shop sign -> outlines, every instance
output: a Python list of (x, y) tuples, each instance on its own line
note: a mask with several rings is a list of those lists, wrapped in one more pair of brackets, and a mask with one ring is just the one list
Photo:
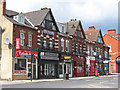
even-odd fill
[(20, 38), (16, 38), (16, 49), (20, 49)]
[(71, 58), (71, 56), (64, 56), (65, 61), (66, 60), (70, 60)]
[(31, 58), (31, 53), (35, 55), (35, 58), (38, 58), (38, 52), (36, 51), (23, 50), (16, 50), (15, 53), (15, 57), (20, 57), (27, 58)]
[(27, 71), (25, 70), (16, 70), (15, 69), (14, 74), (21, 75), (26, 75), (27, 73)]
[(54, 36), (54, 32), (50, 31), (44, 29), (43, 32), (43, 33), (47, 34), (52, 35)]
[(103, 63), (109, 63), (109, 61), (103, 61)]
[(60, 55), (57, 53), (53, 53), (45, 52), (41, 52), (40, 55), (41, 60), (42, 59), (55, 60), (59, 60), (58, 56)]
[(86, 64), (89, 65), (90, 65), (90, 60), (87, 56), (86, 60)]

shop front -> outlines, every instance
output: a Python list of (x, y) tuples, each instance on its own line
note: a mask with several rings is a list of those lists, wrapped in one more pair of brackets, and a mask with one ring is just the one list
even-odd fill
[(71, 57), (72, 56), (68, 56), (68, 59), (64, 58), (67, 56), (65, 55), (61, 55), (61, 59), (59, 63), (59, 77), (62, 78), (63, 78), (66, 73), (68, 73), (70, 78), (71, 77), (73, 76), (73, 61)]
[[(86, 65), (86, 76), (94, 76), (95, 75), (95, 57), (91, 56), (86, 57), (87, 62), (86, 61), (87, 65)], [(87, 63), (88, 62), (88, 63)]]
[(98, 75), (103, 75), (104, 73), (104, 67), (103, 60), (101, 55), (99, 55), (99, 56), (95, 58), (95, 71), (96, 69), (98, 71)]
[(110, 61), (107, 60), (103, 61), (104, 67), (104, 74), (107, 75), (109, 74), (109, 62)]
[(36, 72), (37, 74), (36, 70), (37, 68), (37, 64), (38, 52), (37, 51), (23, 50), (16, 50), (15, 53), (15, 58), (13, 58), (13, 80), (20, 79), (30, 79), (31, 77), (31, 54), (34, 54), (35, 55), (35, 59), (34, 63), (32, 63), (33, 68), (32, 69), (33, 73), (32, 74), (33, 77), (32, 78), (36, 79), (37, 75)]
[(86, 65), (86, 59), (83, 57), (76, 56), (74, 57), (73, 68), (73, 75), (74, 77), (85, 76), (86, 68), (85, 69)]
[(116, 59), (116, 73), (120, 73), (120, 59)]
[(38, 66), (38, 79), (47, 78), (58, 78), (59, 77), (58, 74), (59, 58), (59, 54), (54, 52), (55, 53), (51, 52), (46, 52), (42, 51), (39, 53)]

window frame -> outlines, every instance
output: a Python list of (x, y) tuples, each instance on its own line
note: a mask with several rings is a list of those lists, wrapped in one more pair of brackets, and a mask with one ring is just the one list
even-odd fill
[[(25, 33), (20, 32), (22, 33), (20, 33), (20, 45), (23, 46), (24, 46), (25, 42)], [(22, 42), (23, 40), (23, 43), (21, 43)], [(23, 34), (23, 38), (22, 36)]]
[[(33, 39), (32, 34), (28, 34), (28, 46), (31, 47), (32, 47), (32, 37)], [(30, 37), (31, 35), (31, 39)]]

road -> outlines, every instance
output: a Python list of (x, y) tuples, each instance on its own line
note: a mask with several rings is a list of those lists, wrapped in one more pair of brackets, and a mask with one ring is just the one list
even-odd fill
[(2, 88), (118, 88), (118, 83), (119, 79), (118, 81), (118, 76), (112, 76), (110, 77), (98, 77), (86, 79), (74, 80), (70, 80), (56, 81), (48, 82), (50, 81), (44, 82), (35, 82), (20, 84), (4, 85), (2, 85)]

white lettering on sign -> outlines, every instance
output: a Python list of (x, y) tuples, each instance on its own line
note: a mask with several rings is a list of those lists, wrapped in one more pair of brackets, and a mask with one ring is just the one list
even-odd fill
[(35, 55), (35, 58), (38, 58), (38, 52), (36, 51), (23, 50), (16, 50), (15, 53), (15, 57), (22, 57), (31, 58), (31, 53)]
[(54, 32), (46, 30), (43, 30), (43, 33), (47, 34), (52, 35), (54, 36)]

